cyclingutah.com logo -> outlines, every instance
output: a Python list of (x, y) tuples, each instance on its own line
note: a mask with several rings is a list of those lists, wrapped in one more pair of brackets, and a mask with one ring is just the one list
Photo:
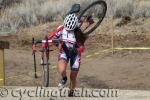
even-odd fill
[[(69, 90), (70, 89), (66, 88), (61, 91), (60, 91), (56, 88), (52, 88), (48, 87), (50, 88), (42, 87), (4, 87), (2, 88), (1, 86), (0, 91), (0, 97), (3, 98), (12, 98), (12, 99), (13, 100), (13, 98), (17, 98), (20, 100), (26, 100), (28, 98), (45, 98), (56, 97), (54, 98), (61, 97), (68, 97), (69, 91)], [(80, 89), (75, 89), (74, 92), (74, 96), (72, 97), (80, 97), (97, 98), (117, 98), (119, 94), (119, 90), (115, 89), (94, 89), (78, 88)]]

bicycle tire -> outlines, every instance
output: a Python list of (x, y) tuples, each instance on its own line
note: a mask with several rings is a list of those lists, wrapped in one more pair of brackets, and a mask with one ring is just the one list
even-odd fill
[(89, 35), (90, 34), (100, 25), (104, 18), (106, 14), (107, 10), (107, 6), (106, 2), (102, 0), (97, 0), (99, 1), (96, 1), (91, 4), (84, 9), (80, 14), (78, 18), (79, 18), (79, 21), (81, 17), (85, 14), (87, 10), (91, 9), (90, 8), (99, 4), (99, 5), (103, 5), (104, 8), (103, 13), (101, 17), (100, 19), (99, 17), (99, 20), (95, 26), (87, 32), (81, 32), (85, 35)]
[(44, 87), (48, 87), (49, 85), (49, 56), (48, 58), (49, 52), (47, 48), (45, 48), (44, 52), (45, 56), (43, 58), (43, 85)]

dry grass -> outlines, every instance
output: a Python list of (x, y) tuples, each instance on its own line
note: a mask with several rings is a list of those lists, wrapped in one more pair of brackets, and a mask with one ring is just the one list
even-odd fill
[[(41, 24), (42, 23), (51, 21), (53, 17), (61, 19), (71, 7), (72, 4), (76, 3), (80, 3), (83, 10), (83, 8), (84, 8), (90, 3), (97, 0), (17, 0), (21, 3), (14, 3), (10, 6), (3, 10), (1, 10), (0, 17), (1, 15), (0, 22), (0, 34), (12, 33), (16, 33), (19, 29), (21, 27), (29, 27)], [(129, 16), (136, 18), (139, 17), (150, 17), (150, 1), (148, 0), (105, 0), (107, 3), (108, 7), (107, 16), (112, 16), (116, 18), (116, 17)], [(10, 2), (6, 2), (11, 4), (10, 0), (6, 0)]]
[(107, 15), (110, 16), (118, 17), (125, 16), (132, 16), (133, 11), (134, 7), (134, 4), (135, 0), (106, 0), (108, 6), (108, 10)]
[(141, 1), (138, 2), (140, 3), (136, 3), (134, 7), (134, 17), (150, 17), (150, 1), (148, 0), (144, 0), (146, 1), (141, 0)]
[(104, 0), (106, 1), (108, 6), (108, 10), (107, 14), (108, 16), (119, 17), (126, 16), (130, 16), (135, 18), (136, 17), (150, 17), (150, 1), (148, 0)]

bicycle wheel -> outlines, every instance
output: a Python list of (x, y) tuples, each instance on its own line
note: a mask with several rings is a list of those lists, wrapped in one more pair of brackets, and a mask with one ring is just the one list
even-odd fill
[(42, 75), (43, 79), (43, 86), (48, 87), (49, 85), (49, 51), (46, 47), (43, 52), (44, 52), (43, 55), (43, 59), (42, 57), (43, 61), (43, 65), (42, 63), (43, 67), (43, 77)]
[(106, 14), (107, 9), (107, 5), (105, 1), (104, 1), (98, 0), (100, 1), (96, 1), (91, 4), (83, 10), (80, 14), (78, 18), (79, 18), (80, 28), (83, 34), (88, 35), (91, 33), (100, 25), (104, 18)]

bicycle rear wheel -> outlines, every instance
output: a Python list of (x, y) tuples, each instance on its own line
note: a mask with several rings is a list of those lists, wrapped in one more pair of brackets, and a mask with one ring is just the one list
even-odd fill
[(49, 52), (47, 48), (45, 48), (43, 52), (43, 59), (42, 57), (43, 63), (42, 62), (43, 68), (43, 75), (42, 76), (43, 80), (42, 83), (43, 81), (43, 86), (46, 87), (50, 86), (49, 85)]
[(107, 9), (107, 5), (105, 1), (98, 0), (100, 1), (96, 1), (91, 4), (86, 8), (83, 10), (79, 16), (79, 20), (81, 24), (82, 23), (80, 26), (80, 28), (83, 34), (88, 35), (91, 33), (100, 25), (104, 18), (106, 14)]

